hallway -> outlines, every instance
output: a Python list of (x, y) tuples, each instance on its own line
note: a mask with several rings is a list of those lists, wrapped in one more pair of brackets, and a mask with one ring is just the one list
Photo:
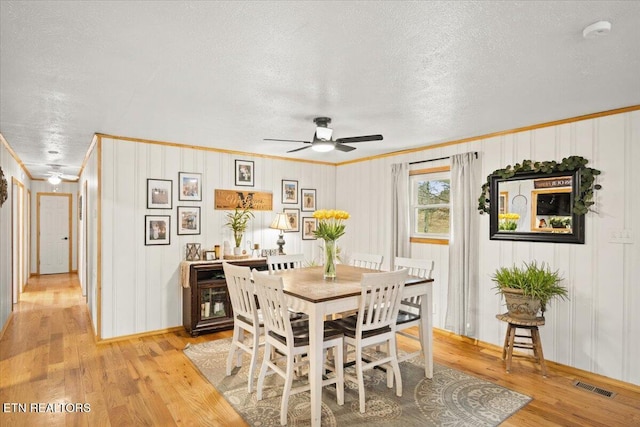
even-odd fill
[[(200, 374), (181, 351), (186, 345), (231, 336), (229, 331), (192, 338), (180, 327), (176, 331), (146, 336), (135, 336), (96, 344), (86, 305), (76, 275), (64, 275), (32, 277), (0, 342), (0, 399), (3, 405), (0, 421), (1, 426), (124, 426), (141, 425), (164, 426), (241, 426), (246, 424), (234, 410)], [(543, 379), (532, 363), (522, 358), (515, 358), (511, 375), (505, 372), (499, 348), (437, 330), (434, 334), (434, 362), (461, 370), (533, 397), (533, 401), (505, 422), (503, 426), (640, 426), (640, 388), (552, 363), (548, 363), (549, 376)], [(611, 399), (573, 387), (575, 379), (614, 391), (618, 394)], [(399, 340), (400, 345), (409, 351), (413, 341)]]
[(187, 342), (198, 342), (213, 338), (192, 338), (183, 333), (170, 333), (97, 345), (85, 302), (76, 275), (63, 274), (31, 278), (4, 336), (0, 342), (0, 371), (1, 381), (0, 400), (3, 404), (3, 412), (0, 416), (0, 425), (25, 426), (64, 426), (201, 425), (245, 425), (236, 413), (199, 374), (181, 352)]

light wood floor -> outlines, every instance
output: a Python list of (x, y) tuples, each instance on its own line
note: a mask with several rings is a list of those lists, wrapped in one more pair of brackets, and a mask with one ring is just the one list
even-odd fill
[[(231, 336), (226, 332), (193, 338), (183, 331), (130, 339), (96, 345), (87, 309), (75, 275), (54, 275), (31, 279), (0, 342), (0, 401), (3, 405), (0, 415), (0, 426), (72, 425), (77, 426), (124, 426), (143, 425), (166, 426), (241, 426), (246, 425), (231, 407), (199, 373), (182, 353), (184, 345)], [(548, 378), (542, 378), (537, 368), (528, 360), (515, 358), (511, 374), (505, 373), (499, 348), (478, 344), (437, 330), (434, 336), (435, 361), (531, 396), (534, 400), (502, 425), (509, 426), (640, 426), (640, 387), (634, 386), (550, 363)], [(616, 392), (616, 397), (610, 399), (573, 387), (573, 381), (577, 379)], [(83, 408), (90, 406), (90, 412), (63, 413), (59, 411), (60, 404), (77, 403)], [(55, 412), (43, 412), (49, 409), (44, 405), (37, 407), (41, 412), (30, 412), (32, 404), (57, 404)], [(27, 413), (16, 412), (20, 408), (11, 404), (27, 404)]]

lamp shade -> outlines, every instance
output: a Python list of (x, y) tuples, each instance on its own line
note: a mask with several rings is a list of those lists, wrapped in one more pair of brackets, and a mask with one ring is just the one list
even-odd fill
[(287, 215), (283, 213), (277, 213), (276, 216), (272, 222), (270, 226), (270, 228), (274, 229), (283, 230), (291, 230), (292, 228), (289, 223)]

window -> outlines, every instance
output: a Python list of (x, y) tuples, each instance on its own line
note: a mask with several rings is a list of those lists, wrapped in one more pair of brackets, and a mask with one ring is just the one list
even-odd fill
[(411, 190), (411, 237), (413, 242), (438, 243), (447, 243), (450, 231), (450, 172), (448, 167), (411, 172), (410, 180)]

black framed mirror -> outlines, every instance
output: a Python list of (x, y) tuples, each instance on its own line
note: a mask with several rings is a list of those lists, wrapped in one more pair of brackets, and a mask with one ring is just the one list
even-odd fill
[(495, 174), (490, 177), (490, 240), (529, 241), (584, 244), (585, 237), (584, 222), (584, 215), (576, 213), (574, 207), (575, 200), (580, 197), (580, 169), (569, 171), (558, 171), (549, 173), (531, 172), (517, 173), (507, 179)]

